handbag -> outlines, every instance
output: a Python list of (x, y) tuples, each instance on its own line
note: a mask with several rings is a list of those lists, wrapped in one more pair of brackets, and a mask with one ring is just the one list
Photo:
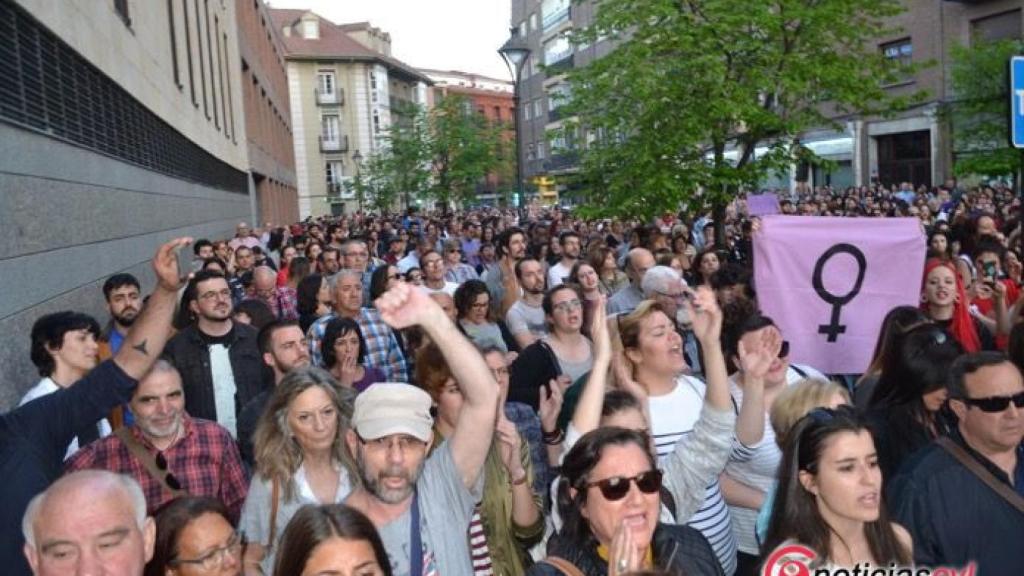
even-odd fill
[(568, 561), (558, 556), (549, 556), (541, 561), (553, 566), (567, 576), (586, 576), (580, 570)]
[(999, 481), (993, 474), (982, 466), (976, 459), (949, 437), (942, 437), (937, 440), (938, 444), (985, 484), (1020, 512), (1024, 514), (1024, 498), (1004, 483)]

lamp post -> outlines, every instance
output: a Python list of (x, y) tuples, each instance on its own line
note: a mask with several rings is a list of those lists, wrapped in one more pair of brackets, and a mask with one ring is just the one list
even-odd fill
[(352, 155), (352, 159), (356, 167), (356, 181), (355, 185), (359, 210), (361, 213), (363, 209), (363, 195), (361, 177), (361, 163), (363, 158), (358, 148), (356, 149)]
[(529, 57), (531, 52), (525, 38), (520, 36), (518, 27), (512, 27), (510, 31), (510, 37), (498, 51), (504, 60), (509, 69), (514, 81), (513, 103), (514, 113), (514, 130), (516, 165), (516, 187), (519, 204), (520, 219), (522, 219), (523, 209), (525, 202), (523, 190), (523, 170), (521, 156), (520, 118), (520, 84), (522, 68)]

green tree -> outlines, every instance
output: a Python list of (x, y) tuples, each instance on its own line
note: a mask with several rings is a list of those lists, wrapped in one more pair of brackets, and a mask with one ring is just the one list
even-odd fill
[(433, 169), (433, 184), (430, 188), (430, 193), (446, 212), (452, 204), (464, 205), (475, 197), (477, 185), (500, 165), (499, 151), (503, 126), (489, 122), (483, 115), (476, 112), (467, 98), (460, 96), (447, 96), (429, 112), (429, 143)]
[(954, 97), (943, 108), (944, 118), (950, 123), (957, 159), (954, 170), (959, 175), (1010, 176), (1017, 179), (1024, 168), (1024, 153), (1010, 146), (1010, 131), (1007, 98), (1010, 93), (1008, 67), (1010, 57), (1024, 53), (1024, 40), (1004, 40), (996, 42), (982, 42), (970, 47), (956, 46), (952, 52), (953, 60), (951, 74)]
[(571, 34), (573, 44), (589, 46), (607, 37), (615, 46), (608, 55), (568, 72), (571, 89), (567, 111), (577, 119), (566, 123), (564, 133), (576, 137), (582, 156), (578, 185), (588, 197), (591, 212), (649, 217), (684, 205), (696, 211), (711, 208), (720, 220), (726, 205), (744, 186), (753, 186), (772, 172), (787, 169), (794, 157), (794, 139), (811, 127), (840, 126), (829, 118), (846, 113), (875, 114), (905, 106), (912, 98), (892, 98), (883, 87), (911, 71), (883, 58), (874, 39), (888, 33), (883, 21), (903, 10), (897, 0), (599, 0), (593, 23)]
[(378, 211), (385, 212), (394, 208), (400, 197), (407, 208), (414, 198), (418, 198), (428, 190), (430, 182), (430, 152), (427, 127), (427, 115), (422, 107), (412, 104), (401, 104), (392, 109), (392, 122), (381, 141), (382, 145), (365, 160), (354, 185), (355, 194), (363, 194), (363, 199), (372, 199), (372, 204)]

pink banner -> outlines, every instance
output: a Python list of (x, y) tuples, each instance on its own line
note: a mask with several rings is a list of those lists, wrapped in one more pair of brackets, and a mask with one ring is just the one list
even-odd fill
[(918, 305), (925, 257), (926, 241), (918, 220), (913, 218), (884, 218), (880, 219), (784, 216), (763, 217), (760, 231), (754, 237), (755, 280), (759, 303), (764, 314), (772, 318), (790, 343), (790, 361), (809, 365), (827, 374), (860, 374), (868, 366), (885, 313), (897, 305)]
[(765, 194), (751, 195), (747, 195), (747, 209), (749, 216), (763, 216), (777, 214), (780, 212), (779, 202), (776, 194), (772, 193), (763, 193)]

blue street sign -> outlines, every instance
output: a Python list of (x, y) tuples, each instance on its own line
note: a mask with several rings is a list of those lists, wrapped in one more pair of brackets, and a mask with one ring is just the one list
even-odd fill
[(1011, 109), (1011, 138), (1013, 146), (1017, 148), (1024, 148), (1024, 56), (1014, 56), (1011, 61), (1010, 85)]

